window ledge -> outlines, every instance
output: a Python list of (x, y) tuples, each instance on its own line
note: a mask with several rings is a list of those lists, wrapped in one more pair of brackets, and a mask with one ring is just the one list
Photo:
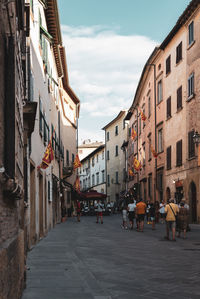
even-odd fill
[(167, 171), (171, 170), (173, 168), (169, 167), (171, 168), (166, 168)]
[(166, 74), (165, 78), (166, 78), (171, 74), (171, 70), (167, 73)]
[(167, 117), (166, 120), (167, 121), (173, 117), (171, 115)]
[(175, 67), (179, 66), (179, 65), (183, 60), (183, 58), (181, 58), (175, 65)]
[(157, 101), (157, 106), (161, 104), (163, 102), (163, 98), (159, 103)]
[(176, 165), (176, 167), (180, 167), (184, 164), (179, 164), (181, 165)]
[(188, 161), (195, 160), (196, 158), (196, 156), (195, 156), (188, 158)]
[(193, 94), (188, 97), (186, 101), (188, 102), (192, 100), (195, 96), (194, 92)]
[(176, 111), (177, 113), (181, 111), (183, 108), (183, 106), (180, 107), (176, 109), (178, 110)]
[(195, 44), (195, 40), (194, 39), (191, 43), (191, 44), (188, 45), (187, 50), (188, 50)]

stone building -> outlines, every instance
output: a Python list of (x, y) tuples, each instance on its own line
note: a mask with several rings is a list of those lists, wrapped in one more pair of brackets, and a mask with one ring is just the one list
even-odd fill
[[(72, 183), (76, 176), (68, 168), (66, 177), (65, 172), (65, 167), (69, 158), (67, 151), (71, 152), (70, 166), (77, 151), (77, 120), (79, 116), (80, 102), (69, 84), (65, 51), (62, 42), (57, 4), (56, 0), (19, 1), (1, 1), (0, 12), (1, 29), (0, 34), (0, 65), (1, 69), (0, 76), (0, 167), (0, 298), (7, 299), (20, 298), (24, 285), (27, 251), (46, 235), (55, 224), (61, 221), (61, 210), (71, 196), (73, 189)], [(54, 159), (45, 170), (38, 167), (41, 163), (48, 145), (51, 141), (54, 153)]]
[[(141, 76), (131, 108), (130, 108), (126, 118), (129, 122), (130, 134), (128, 148), (128, 163), (132, 169), (134, 156), (141, 162), (142, 168), (138, 171), (134, 171), (134, 176), (129, 178), (129, 189), (146, 200), (154, 201), (156, 200), (160, 201), (174, 197), (179, 202), (184, 196), (190, 205), (191, 222), (200, 222), (200, 206), (198, 202), (200, 175), (198, 163), (198, 148), (194, 144), (193, 136), (195, 131), (200, 131), (198, 114), (199, 106), (199, 89), (198, 85), (199, 67), (199, 25), (200, 1), (192, 0), (178, 20), (176, 24), (164, 40), (161, 45), (156, 48), (151, 55), (145, 65)], [(131, 134), (134, 128), (138, 135), (132, 141)], [(142, 120), (142, 113), (145, 113), (146, 121)]]
[(126, 168), (126, 157), (125, 152), (122, 147), (127, 140), (128, 136), (128, 128), (125, 122), (125, 119), (127, 112), (126, 110), (122, 110), (116, 117), (103, 128), (105, 132), (105, 141), (106, 163), (106, 192), (108, 200), (119, 203), (120, 195), (125, 192), (127, 187), (126, 182), (127, 173)]
[[(34, 125), (34, 108), (28, 109), (26, 105), (26, 90), (28, 86), (26, 79), (26, 37), (29, 33), (24, 20), (24, 14), (26, 15), (24, 1), (1, 1), (0, 8), (0, 70), (0, 298), (20, 298), (24, 285), (25, 260), (26, 248), (25, 244), (26, 240), (25, 236), (24, 205), (24, 145), (27, 141), (27, 136), (30, 135)], [(29, 109), (30, 117), (27, 121), (27, 115)]]
[(81, 167), (79, 168), (79, 172), (81, 191), (86, 191), (92, 189), (92, 190), (96, 190), (97, 192), (106, 194), (106, 183), (105, 164), (105, 144), (101, 145), (91, 153), (83, 159), (81, 161)]

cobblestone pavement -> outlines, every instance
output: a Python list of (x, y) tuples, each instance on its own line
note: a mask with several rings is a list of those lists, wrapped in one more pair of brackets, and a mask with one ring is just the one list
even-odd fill
[(143, 233), (132, 230), (125, 230), (121, 228), (121, 215), (104, 216), (104, 224), (95, 224), (95, 217), (89, 216), (82, 217), (80, 223), (76, 222), (76, 218), (70, 218), (64, 223), (59, 224), (49, 232), (48, 236), (42, 240), (29, 252), (27, 266), (31, 268), (27, 272), (27, 287), (24, 292), (22, 299), (106, 299), (159, 298), (196, 298), (200, 299), (200, 225), (191, 225), (192, 230), (188, 233), (186, 241), (178, 238), (176, 242), (170, 241), (164, 241), (165, 224), (158, 224), (153, 232), (151, 226), (146, 224)]

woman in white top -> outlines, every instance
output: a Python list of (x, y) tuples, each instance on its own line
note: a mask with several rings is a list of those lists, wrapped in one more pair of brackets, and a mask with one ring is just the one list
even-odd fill
[(128, 213), (130, 214), (128, 214), (130, 225), (130, 229), (133, 229), (134, 224), (135, 212), (136, 204), (131, 198), (131, 201), (128, 205)]

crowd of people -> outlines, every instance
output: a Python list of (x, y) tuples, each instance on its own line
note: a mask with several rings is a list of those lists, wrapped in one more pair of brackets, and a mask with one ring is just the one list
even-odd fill
[[(135, 224), (137, 232), (143, 232), (145, 219), (147, 224), (151, 224), (152, 230), (156, 230), (156, 223), (166, 223), (166, 232), (165, 239), (168, 240), (170, 239), (170, 230), (172, 233), (172, 240), (176, 242), (176, 237), (181, 237), (182, 233), (185, 240), (186, 236), (186, 233), (189, 228), (189, 206), (183, 198), (180, 203), (176, 204), (174, 199), (170, 199), (167, 203), (163, 202), (159, 203), (158, 201), (154, 202), (144, 202), (142, 199), (136, 200), (130, 197), (128, 199), (124, 198), (121, 202), (120, 209), (122, 213), (122, 228), (125, 229), (131, 228), (129, 229), (133, 230)], [(96, 223), (100, 223), (103, 224), (103, 211), (105, 211), (105, 204), (101, 200), (97, 200), (94, 205), (96, 216)], [(76, 206), (77, 217), (77, 221), (80, 222), (81, 209), (81, 205), (78, 200)], [(107, 207), (111, 209), (110, 202)]]
[(125, 199), (121, 202), (122, 218), (122, 229), (128, 229), (128, 220), (129, 222), (129, 228), (132, 230), (134, 227), (134, 222), (135, 222), (137, 232), (144, 232), (144, 224), (145, 218), (147, 223), (152, 225), (152, 230), (155, 230), (156, 223), (166, 223), (166, 234), (165, 239), (168, 240), (170, 239), (170, 230), (172, 233), (172, 240), (176, 242), (176, 236), (181, 237), (182, 232), (185, 240), (189, 221), (189, 207), (184, 198), (179, 204), (175, 203), (174, 199), (170, 199), (166, 204), (163, 202), (159, 203), (157, 200), (154, 204), (149, 202), (145, 203), (142, 199), (136, 201), (135, 199)]

